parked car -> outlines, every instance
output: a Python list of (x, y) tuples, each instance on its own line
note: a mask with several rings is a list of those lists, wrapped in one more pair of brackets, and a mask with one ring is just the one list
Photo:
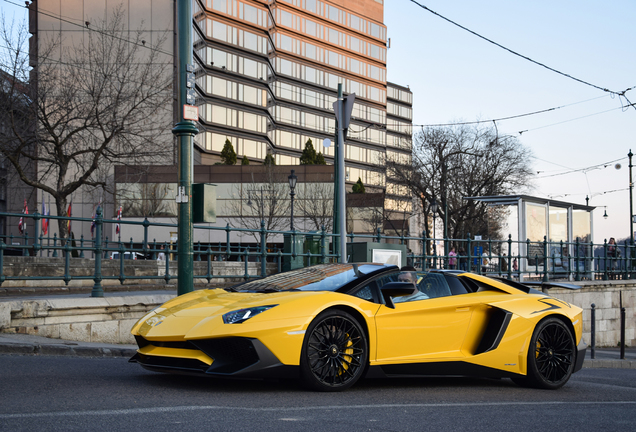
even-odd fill
[[(226, 289), (198, 290), (173, 299), (142, 317), (131, 329), (138, 345), (137, 353), (129, 360), (153, 371), (242, 378), (300, 378), (307, 387), (321, 391), (343, 391), (364, 376), (379, 377), (430, 375), (467, 375), (487, 377), (506, 377), (521, 385), (549, 389), (561, 388), (582, 367), (586, 346), (582, 339), (582, 309), (516, 282), (457, 271), (405, 272), (393, 265), (353, 264), (320, 264), (251, 281)], [(568, 284), (559, 284), (566, 288), (575, 288)]]
[[(124, 252), (123, 259), (126, 260), (131, 260), (144, 259), (144, 255), (140, 253), (134, 252)], [(113, 259), (120, 259), (120, 252), (112, 252), (110, 258)]]

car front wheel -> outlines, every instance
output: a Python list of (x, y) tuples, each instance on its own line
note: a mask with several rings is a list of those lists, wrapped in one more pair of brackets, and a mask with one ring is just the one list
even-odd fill
[(527, 376), (523, 379), (517, 379), (516, 382), (533, 387), (547, 389), (557, 389), (563, 386), (569, 379), (574, 369), (576, 357), (575, 340), (569, 328), (560, 320), (556, 318), (549, 318), (540, 322), (534, 331), (529, 350), (528, 357)]
[(303, 345), (300, 364), (302, 382), (309, 388), (321, 391), (340, 391), (349, 388), (362, 376), (368, 361), (368, 352), (367, 339), (363, 328), (353, 316), (341, 310), (327, 310), (316, 317), (307, 330)]

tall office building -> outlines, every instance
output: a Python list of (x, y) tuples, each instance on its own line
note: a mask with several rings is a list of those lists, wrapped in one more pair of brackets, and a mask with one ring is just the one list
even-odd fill
[[(303, 148), (310, 138), (316, 151), (323, 153), (328, 164), (333, 164), (334, 147), (323, 147), (323, 139), (333, 139), (336, 133), (333, 105), (337, 98), (338, 83), (342, 84), (345, 94), (356, 93), (356, 100), (345, 146), (346, 177), (349, 189), (359, 178), (368, 192), (384, 192), (384, 208), (395, 219), (407, 219), (411, 211), (410, 193), (387, 178), (384, 163), (387, 158), (411, 164), (412, 94), (408, 88), (387, 82), (387, 30), (383, 23), (384, 0), (193, 0), (193, 44), (197, 81), (200, 132), (195, 138), (194, 165), (215, 165), (227, 139), (232, 143), (240, 159), (247, 155), (252, 164), (261, 164), (268, 153), (273, 156), (277, 165), (298, 165)], [(147, 29), (149, 37), (174, 33), (176, 0), (114, 0), (38, 0), (32, 5), (31, 26), (36, 42), (54, 33), (66, 41), (81, 40), (89, 30), (84, 22), (102, 16), (121, 3), (126, 13), (128, 28), (132, 31), (140, 27)], [(83, 216), (90, 216), (95, 200), (87, 199)], [(167, 193), (166, 206), (173, 208), (173, 195)], [(172, 52), (174, 41), (166, 41), (164, 51)], [(173, 143), (172, 136), (168, 134), (162, 145)], [(110, 201), (119, 205), (119, 196)]]
[(412, 94), (408, 88), (387, 83), (387, 45), (386, 28), (383, 23), (383, 0), (269, 0), (194, 0), (194, 50), (197, 67), (201, 132), (195, 139), (197, 150), (194, 163), (207, 164), (218, 162), (226, 140), (230, 141), (240, 158), (246, 156), (254, 162), (262, 162), (270, 152), (278, 165), (297, 165), (307, 140), (333, 164), (334, 147), (323, 147), (323, 140), (335, 136), (335, 120), (332, 106), (337, 97), (338, 83), (342, 84), (345, 94), (356, 93), (356, 98), (345, 148), (346, 178), (350, 185), (360, 179), (369, 191), (386, 191), (385, 208), (403, 216), (411, 210), (410, 195), (388, 179), (383, 165), (386, 157), (410, 165), (412, 124)]

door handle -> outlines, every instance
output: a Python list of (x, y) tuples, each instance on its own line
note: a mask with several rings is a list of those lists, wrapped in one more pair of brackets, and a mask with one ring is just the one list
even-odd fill
[(470, 307), (458, 307), (457, 309), (456, 307), (456, 312), (466, 312), (470, 311)]

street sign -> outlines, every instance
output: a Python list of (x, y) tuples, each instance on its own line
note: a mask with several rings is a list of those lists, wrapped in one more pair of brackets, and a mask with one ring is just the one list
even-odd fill
[(198, 113), (198, 107), (196, 106), (188, 105), (184, 105), (183, 108), (183, 116), (184, 120), (188, 120), (197, 121), (199, 120)]
[[(342, 128), (346, 130), (349, 126), (353, 107), (356, 96), (355, 93), (353, 93), (343, 98), (343, 105), (342, 110), (343, 114), (343, 120), (341, 124)], [(337, 108), (338, 101), (335, 101), (333, 104), (334, 111), (338, 122), (340, 124), (339, 112)]]

